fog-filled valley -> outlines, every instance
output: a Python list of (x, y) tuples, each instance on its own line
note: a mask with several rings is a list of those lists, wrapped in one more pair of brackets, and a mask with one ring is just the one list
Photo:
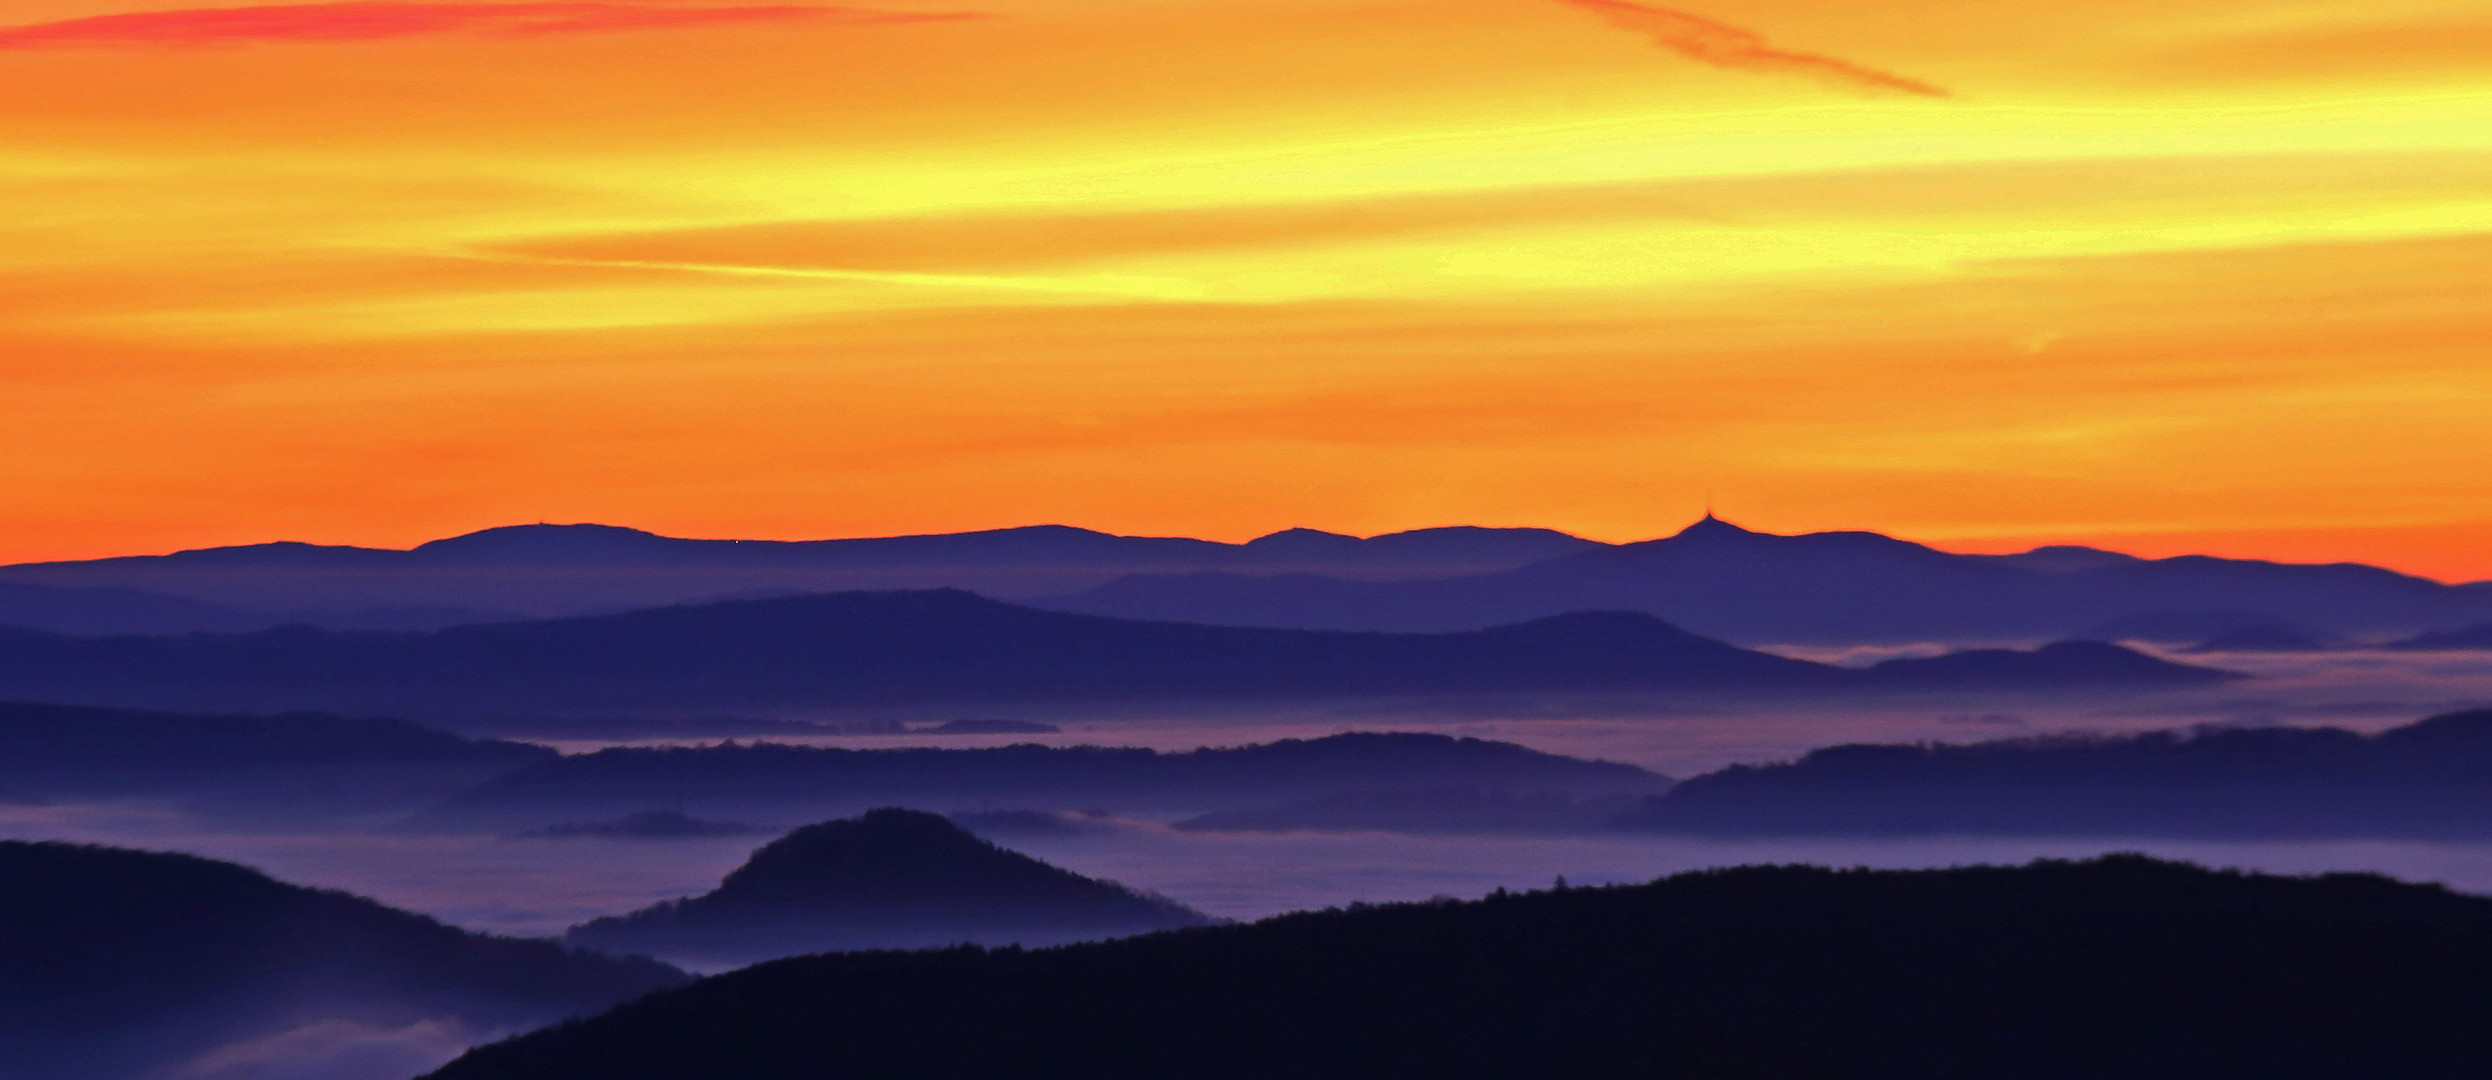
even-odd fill
[[(856, 549), (743, 551), (630, 533), (518, 529), (424, 555), (258, 550), (39, 568), (52, 625), (1, 630), (0, 836), (220, 859), (122, 873), (104, 849), (8, 848), (48, 868), (17, 881), (28, 933), (96, 937), (114, 917), (196, 927), (215, 961), (134, 973), (180, 991), (144, 1009), (122, 989), (88, 991), (89, 1034), (0, 1036), (0, 1051), (33, 1063), (91, 1057), (93, 1080), (406, 1080), (478, 1043), (621, 1000), (664, 982), (829, 950), (1053, 946), (1372, 904), (1432, 904), (1758, 864), (1907, 869), (2088, 858), (2115, 851), (2281, 875), (2357, 871), (2492, 895), (2492, 651), (2469, 646), (2468, 592), (2330, 568), (2219, 566), (2173, 603), (2225, 604), (2226, 575), (2249, 575), (2274, 605), (2139, 610), (2087, 633), (2015, 634), (2004, 622), (1931, 637), (1928, 609), (1877, 635), (1711, 638), (1632, 603), (1470, 628), (1366, 630), (1087, 614), (975, 595), (911, 542), (881, 550), (915, 591), (716, 597), (661, 608), (393, 625), (189, 625), (176, 632), (83, 632), (60, 613), (85, 603), (91, 630), (139, 610), (128, 585), (395, 589), (361, 598), (453, 609), (441, 583), (472, 572), (576, 578), (572, 604), (624, 577), (682, 584), (678, 572), (780, 573)], [(1073, 555), (1027, 551), (1028, 534), (932, 540), (1027, 569), (1101, 557), (1156, 551), (1181, 575), (1263, 566), (1304, 587), (1320, 554), (1338, 582), (1423, 584), (1457, 562), (1473, 578), (1621, 552), (1553, 533), (1458, 530), (1397, 540), (1299, 536), (1210, 548), (1041, 531)], [(1713, 521), (1635, 558), (1718, 565), (1725, 544), (1779, 567), (1817, 559), (1816, 581), (1864, 574), (1898, 590), (1895, 541), (1763, 537)], [(1901, 551), (1904, 564), (2024, 583), (2023, 603), (2055, 604), (2035, 579), (2139, 564), (2071, 550), (1985, 560)], [(337, 926), (418, 928), (252, 937), (301, 896), (353, 914)], [(181, 876), (251, 883), (263, 900), (222, 902)], [(71, 993), (57, 965), (18, 972), (39, 1007), (47, 984)], [(554, 970), (622, 973), (557, 993), (541, 990)], [(1825, 607), (1868, 612), (1858, 589), (1826, 593)], [(355, 598), (301, 593), (293, 610)], [(145, 1049), (107, 1060), (102, 1040)]]

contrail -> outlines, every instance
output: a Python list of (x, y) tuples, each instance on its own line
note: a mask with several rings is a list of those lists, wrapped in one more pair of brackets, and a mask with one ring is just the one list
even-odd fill
[(1824, 56), (1773, 49), (1756, 33), (1690, 14), (1618, 0), (1558, 0), (1595, 13), (1618, 28), (1645, 35), (1657, 45), (1695, 61), (1731, 69), (1808, 74), (1865, 88), (1939, 97), (1950, 96), (1944, 88)]

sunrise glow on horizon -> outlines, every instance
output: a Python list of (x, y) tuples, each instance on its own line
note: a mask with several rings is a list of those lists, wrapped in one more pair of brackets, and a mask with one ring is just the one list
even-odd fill
[(1963, 551), (2074, 541), (2135, 552), (2371, 562), (2454, 581), (2492, 574), (2492, 1), (2200, 0), (2073, 5), (1577, 0), (682, 0), (171, 6), (165, 0), (14, 0), (0, 21), (0, 425), (0, 561), (81, 558), (280, 539), (393, 546), (519, 521), (598, 521), (684, 536), (800, 539), (1053, 524), (1237, 540), (1295, 525), (1364, 534), (1445, 524), (1539, 525), (1612, 541), (1667, 535), (1704, 510), (1771, 532), (1867, 528)]

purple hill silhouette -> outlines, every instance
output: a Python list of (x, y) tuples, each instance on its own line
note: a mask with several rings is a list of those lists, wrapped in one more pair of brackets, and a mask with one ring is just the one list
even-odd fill
[(708, 893), (581, 924), (565, 936), (574, 945), (607, 951), (671, 956), (705, 966), (732, 965), (823, 951), (940, 946), (965, 943), (1044, 945), (1211, 924), (1216, 920), (1172, 901), (1073, 873), (982, 840), (940, 815), (886, 806), (851, 819), (804, 826), (762, 847)]
[(1816, 750), (1790, 763), (1733, 767), (1684, 781), (1621, 819), (1628, 827), (1701, 834), (1871, 835), (1912, 833), (2104, 836), (2481, 838), (2492, 835), (2492, 710), (2444, 714), (2372, 736), (2331, 728), (2248, 728), (2106, 737), (2052, 737), (1954, 745), (1848, 745)]
[(2143, 614), (2219, 613), (2224, 623), (2175, 638), (2187, 641), (2258, 620), (2291, 622), (2329, 632), (2400, 632), (2492, 616), (2492, 583), (2453, 586), (2357, 564), (2301, 565), (2195, 556), (2150, 560), (2081, 548), (2050, 548), (2009, 556), (1957, 555), (1864, 531), (1782, 536), (1750, 531), (1709, 516), (1670, 538), (1591, 550), (1509, 570), (1429, 580), (1363, 581), (1316, 575), (1258, 576), (1227, 571), (1134, 575), (1082, 592), (1034, 601), (1058, 610), (1245, 626), (1416, 631), (1462, 630), (1592, 607), (1645, 611), (1710, 637), (1756, 644), (2038, 640), (2099, 635), (2099, 628)]
[[(289, 621), (341, 628), (416, 629), (518, 618), (586, 614), (717, 599), (870, 589), (964, 588), (1009, 598), (1082, 589), (1134, 572), (1224, 569), (1263, 572), (1312, 571), (1352, 578), (1441, 576), (1510, 568), (1601, 546), (1591, 541), (1544, 529), (1435, 528), (1361, 538), (1306, 529), (1285, 530), (1238, 545), (1183, 538), (1131, 537), (1052, 525), (949, 534), (807, 541), (686, 540), (616, 526), (536, 524), (495, 528), (398, 550), (282, 542), (107, 559), (0, 566), (0, 622), (63, 632), (175, 632), (249, 629)], [(161, 610), (140, 611), (134, 596), (9, 596), (8, 586), (138, 590)]]
[(247, 634), (81, 638), (0, 629), (0, 696), (137, 707), (361, 710), (439, 717), (501, 712), (646, 714), (666, 711), (761, 710), (897, 704), (1261, 699), (1595, 691), (1806, 695), (1894, 689), (2141, 688), (2220, 680), (2227, 676), (2098, 645), (1892, 663), (1863, 673), (1734, 647), (1635, 612), (1583, 611), (1462, 633), (1406, 634), (1258, 629), (1152, 622), (1038, 610), (951, 590), (820, 595), (672, 607), (604, 616), (464, 626), (426, 632), (330, 631), (300, 625)]
[(2470, 650), (2492, 650), (2492, 620), (2455, 629), (2430, 631), (2389, 643), (2386, 648), (2411, 651)]

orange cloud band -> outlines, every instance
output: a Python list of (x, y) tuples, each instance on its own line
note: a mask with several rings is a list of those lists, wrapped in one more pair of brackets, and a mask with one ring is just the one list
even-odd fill
[(675, 28), (711, 24), (803, 19), (863, 23), (917, 22), (979, 17), (968, 13), (905, 13), (818, 6), (681, 7), (626, 3), (427, 4), (372, 2), (152, 11), (99, 16), (0, 29), (0, 50), (185, 46), (258, 42), (330, 42), (365, 41), (441, 33), (532, 35)]

